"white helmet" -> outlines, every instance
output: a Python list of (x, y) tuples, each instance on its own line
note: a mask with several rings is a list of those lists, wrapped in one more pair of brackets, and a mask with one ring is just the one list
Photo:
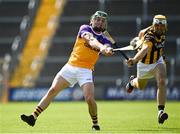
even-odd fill
[[(159, 32), (163, 34), (165, 34), (166, 31), (167, 33), (167, 21), (166, 16), (162, 15), (155, 15), (153, 19), (153, 20), (152, 24), (155, 30), (155, 32)], [(166, 28), (161, 31), (156, 31), (156, 27), (155, 29), (156, 25), (160, 25), (159, 24), (166, 26), (164, 27)]]

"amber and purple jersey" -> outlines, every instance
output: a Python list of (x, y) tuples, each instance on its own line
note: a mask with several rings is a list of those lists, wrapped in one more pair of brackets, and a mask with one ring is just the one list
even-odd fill
[(82, 25), (79, 30), (73, 50), (69, 59), (68, 63), (74, 66), (85, 68), (92, 69), (94, 69), (94, 66), (97, 61), (99, 57), (99, 50), (95, 49), (94, 49), (88, 44), (84, 38), (82, 38), (83, 34), (88, 32), (92, 34), (98, 41), (104, 45), (105, 44), (111, 46), (112, 46), (112, 44), (107, 38), (107, 37), (102, 34), (99, 34), (95, 33), (90, 25)]

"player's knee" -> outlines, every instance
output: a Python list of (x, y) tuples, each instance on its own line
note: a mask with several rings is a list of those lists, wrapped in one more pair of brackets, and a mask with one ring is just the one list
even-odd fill
[(90, 104), (94, 102), (94, 97), (91, 95), (87, 95), (85, 96), (84, 96), (87, 103)]
[(166, 82), (167, 81), (163, 78), (160, 78), (158, 82), (158, 87), (165, 86)]
[(50, 87), (48, 94), (52, 96), (56, 95), (56, 91), (57, 92), (55, 87)]

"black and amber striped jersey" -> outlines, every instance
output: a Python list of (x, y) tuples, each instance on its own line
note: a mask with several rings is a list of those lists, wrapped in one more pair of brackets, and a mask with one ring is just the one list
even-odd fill
[(143, 58), (141, 61), (143, 63), (147, 64), (151, 64), (157, 62), (160, 57), (163, 56), (163, 52), (165, 40), (165, 35), (161, 35), (161, 36), (155, 34), (153, 31), (152, 27), (150, 27), (146, 30), (148, 31), (145, 31), (143, 39), (143, 45), (148, 45), (149, 48), (147, 53)]

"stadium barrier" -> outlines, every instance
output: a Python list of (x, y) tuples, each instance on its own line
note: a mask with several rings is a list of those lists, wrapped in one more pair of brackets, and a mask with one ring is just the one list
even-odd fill
[[(48, 89), (49, 88), (30, 88), (32, 89), (26, 88), (12, 88), (11, 90), (10, 88), (9, 97), (9, 101), (39, 101), (46, 93)], [(78, 100), (82, 100), (83, 98), (83, 94), (81, 89), (77, 88), (68, 88), (62, 91), (54, 98), (54, 101), (65, 101)]]
[[(156, 99), (156, 95), (157, 91), (154, 87), (148, 87), (144, 90), (135, 90), (131, 93), (130, 94), (126, 92), (127, 91), (123, 89), (125, 88), (112, 87), (110, 87), (106, 89), (105, 94), (105, 99), (110, 100), (127, 100), (125, 99), (130, 100), (154, 100)], [(179, 87), (168, 87), (167, 90), (167, 99), (170, 100), (180, 100), (180, 92)]]
[[(120, 87), (107, 87), (106, 89), (105, 87), (103, 91), (102, 89), (99, 97), (96, 97), (96, 99), (111, 100), (155, 100), (156, 98), (156, 90), (154, 87), (150, 87), (146, 88), (147, 89), (143, 91), (139, 90), (134, 90), (133, 93), (129, 94), (126, 92), (124, 88)], [(49, 88), (30, 88), (32, 89), (24, 88), (13, 88), (9, 90), (9, 101), (38, 101), (44, 96), (48, 89)], [(83, 100), (83, 94), (82, 90), (78, 87), (74, 87), (76, 88), (68, 88), (62, 91), (55, 97), (54, 101), (66, 101)], [(180, 100), (180, 91), (178, 87), (170, 87), (172, 88), (167, 88), (167, 99), (170, 100)], [(97, 89), (96, 92), (98, 91)]]

